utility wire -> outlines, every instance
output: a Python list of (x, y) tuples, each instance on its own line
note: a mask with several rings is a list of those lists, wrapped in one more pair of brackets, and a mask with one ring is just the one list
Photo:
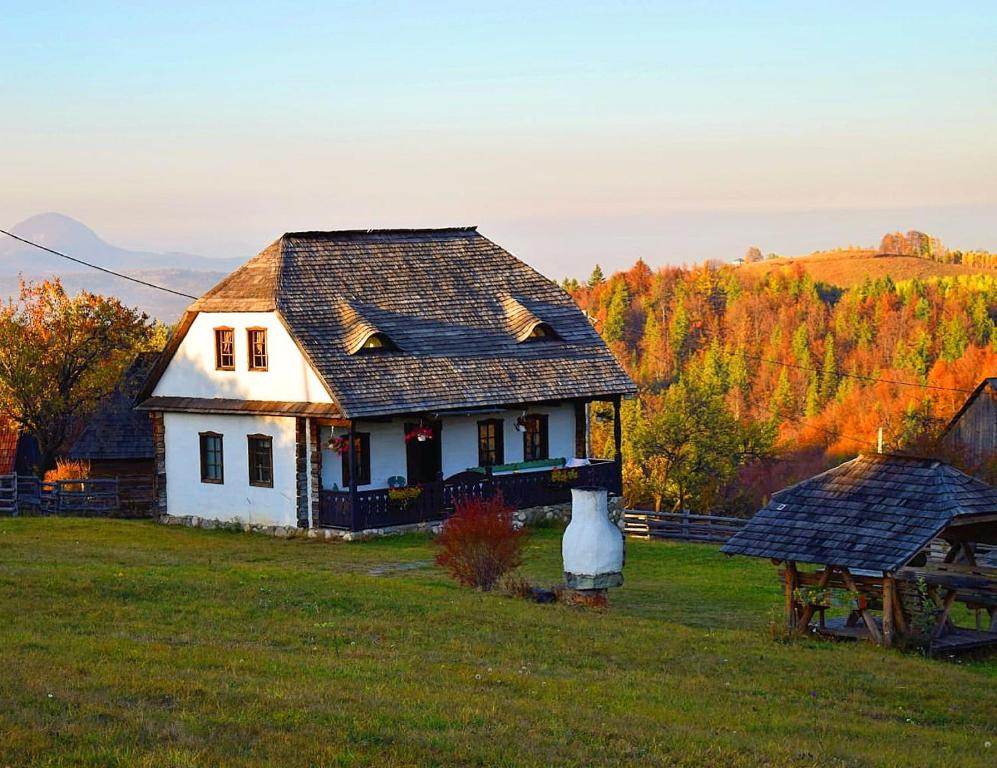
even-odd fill
[(846, 439), (860, 444), (878, 447), (878, 442), (846, 434), (811, 423), (807, 421), (801, 416), (790, 414), (785, 415), (777, 413), (769, 407), (763, 405), (756, 400), (750, 399), (749, 404), (773, 417), (792, 422), (805, 428), (811, 428), (837, 439)]
[[(902, 386), (908, 386), (936, 390), (972, 394), (974, 390), (956, 388), (886, 379), (844, 372), (836, 368), (835, 376), (858, 379), (863, 381), (884, 383)], [(744, 353), (744, 357), (766, 363), (793, 368), (812, 373), (821, 373), (816, 369), (788, 362), (774, 360)]]
[(21, 242), (63, 258), (75, 263), (91, 268), (134, 283), (182, 297), (196, 300), (198, 297), (158, 285), (81, 260), (16, 235), (0, 228), (1, 233)]

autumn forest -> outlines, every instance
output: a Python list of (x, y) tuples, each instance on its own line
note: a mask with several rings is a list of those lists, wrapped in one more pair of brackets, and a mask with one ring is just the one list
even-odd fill
[[(665, 267), (654, 270), (641, 260), (627, 271), (606, 278), (597, 267), (585, 285), (567, 279), (564, 284), (636, 381), (642, 394), (624, 405), (625, 483), (628, 503), (749, 515), (775, 490), (863, 452), (877, 451), (881, 431), (883, 450), (939, 455), (945, 452), (939, 439), (946, 424), (983, 377), (997, 373), (997, 275), (992, 254), (974, 252), (971, 257), (941, 248), (934, 238), (897, 235), (884, 236), (881, 252), (915, 255), (940, 262), (967, 261), (978, 267), (978, 274), (894, 281), (891, 277), (856, 279), (849, 288), (816, 282), (801, 260), (763, 272), (714, 263), (692, 268)], [(612, 452), (606, 414), (594, 414), (593, 449)], [(994, 480), (994, 466), (964, 467)]]

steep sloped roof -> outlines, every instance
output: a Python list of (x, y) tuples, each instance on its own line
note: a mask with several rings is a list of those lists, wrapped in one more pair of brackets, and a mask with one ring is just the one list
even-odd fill
[[(267, 311), (275, 308), (347, 417), (419, 411), (437, 411), (568, 398), (634, 394), (636, 388), (581, 311), (563, 290), (470, 227), (427, 230), (386, 230), (288, 233), (189, 307), (191, 313), (201, 311)], [(549, 325), (559, 338), (543, 343), (519, 343), (522, 330), (539, 322)], [(397, 350), (358, 351), (363, 339), (376, 331), (398, 346)]]
[(879, 454), (862, 456), (775, 494), (769, 504), (757, 513), (722, 549), (723, 553), (836, 565), (872, 570), (893, 571), (903, 565), (955, 519), (997, 513), (997, 489), (936, 460), (922, 458)]
[(69, 452), (69, 458), (88, 460), (134, 460), (155, 458), (151, 424), (148, 414), (134, 410), (134, 399), (156, 358), (157, 353), (141, 353), (129, 366), (115, 390), (102, 401)]

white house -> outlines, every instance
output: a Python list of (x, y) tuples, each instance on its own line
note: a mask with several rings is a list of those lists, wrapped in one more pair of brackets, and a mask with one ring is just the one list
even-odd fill
[(587, 457), (587, 403), (598, 399), (616, 404), (635, 387), (567, 293), (471, 228), (448, 229), (287, 233), (189, 307), (145, 385), (138, 408), (152, 413), (162, 513), (274, 525), (323, 526), (359, 530), (440, 518), (461, 494), (501, 492), (520, 507), (560, 501), (571, 485), (596, 484), (620, 491), (619, 428), (615, 461)]

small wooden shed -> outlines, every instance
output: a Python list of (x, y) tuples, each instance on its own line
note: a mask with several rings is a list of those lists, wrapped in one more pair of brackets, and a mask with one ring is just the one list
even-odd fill
[(123, 503), (138, 506), (152, 505), (155, 493), (155, 454), (150, 416), (134, 409), (134, 400), (158, 355), (152, 352), (139, 353), (124, 373), (116, 388), (101, 401), (67, 454), (70, 459), (86, 461), (89, 465), (92, 478), (114, 478), (118, 480), (118, 493)]
[(997, 460), (997, 377), (990, 377), (982, 380), (963, 405), (950, 421), (944, 432), (943, 441), (947, 447), (962, 454), (973, 473), (982, 476)]
[[(810, 631), (841, 637), (867, 637), (888, 646), (899, 636), (926, 640), (934, 652), (997, 644), (997, 569), (979, 557), (997, 543), (997, 489), (932, 458), (872, 454), (859, 457), (775, 494), (770, 503), (756, 514), (722, 549), (723, 553), (769, 558), (782, 569), (787, 626), (795, 632)], [(831, 605), (832, 590), (843, 590), (854, 605), (846, 617), (824, 618)], [(951, 609), (959, 601), (976, 613), (976, 628), (957, 627), (952, 621)]]

